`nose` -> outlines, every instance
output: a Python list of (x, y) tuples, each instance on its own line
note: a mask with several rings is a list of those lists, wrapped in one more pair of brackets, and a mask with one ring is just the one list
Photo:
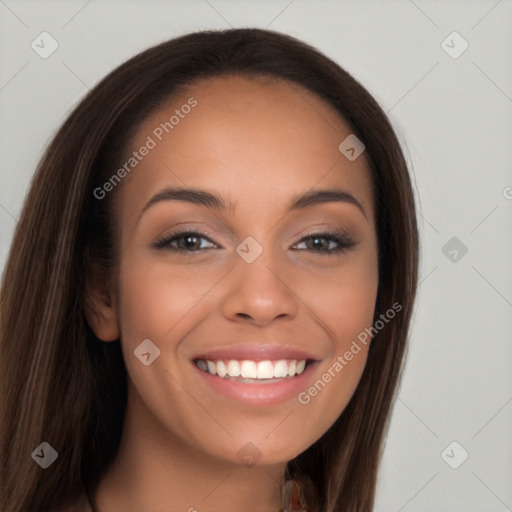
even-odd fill
[(257, 326), (264, 326), (279, 318), (287, 320), (291, 320), (296, 317), (300, 301), (294, 290), (290, 272), (284, 270), (283, 265), (278, 266), (267, 250), (263, 252), (253, 263), (248, 263), (238, 256), (235, 261), (235, 265), (227, 279), (227, 286), (221, 299), (221, 309), (226, 318), (235, 321), (245, 321)]

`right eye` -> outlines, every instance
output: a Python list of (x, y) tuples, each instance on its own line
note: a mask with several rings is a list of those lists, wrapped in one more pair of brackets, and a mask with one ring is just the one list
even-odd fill
[(161, 238), (150, 245), (157, 249), (166, 249), (174, 252), (191, 253), (196, 253), (204, 251), (205, 247), (201, 247), (201, 239), (210, 241), (214, 245), (215, 245), (210, 239), (200, 232), (192, 231), (187, 231), (185, 230), (172, 233)]

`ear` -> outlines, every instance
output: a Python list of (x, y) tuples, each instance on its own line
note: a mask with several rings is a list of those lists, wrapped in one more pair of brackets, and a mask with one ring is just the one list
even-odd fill
[(119, 337), (119, 332), (118, 317), (115, 304), (110, 295), (100, 291), (99, 288), (86, 292), (86, 306), (85, 317), (91, 329), (94, 333), (96, 337), (105, 342), (116, 341)]

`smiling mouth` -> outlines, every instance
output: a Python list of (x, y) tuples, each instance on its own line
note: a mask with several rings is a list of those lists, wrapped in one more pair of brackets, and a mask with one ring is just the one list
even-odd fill
[(291, 359), (269, 360), (256, 361), (248, 360), (218, 360), (196, 359), (194, 362), (199, 369), (211, 375), (225, 379), (245, 383), (269, 383), (281, 381), (285, 379), (291, 379), (303, 373), (306, 368), (313, 360), (303, 359)]

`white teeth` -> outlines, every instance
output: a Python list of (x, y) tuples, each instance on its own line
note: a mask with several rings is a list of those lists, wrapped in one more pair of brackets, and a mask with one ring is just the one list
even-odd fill
[(207, 363), (207, 367), (210, 374), (216, 375), (216, 365), (213, 361), (209, 361), (208, 359)]
[(278, 360), (274, 366), (273, 376), (276, 378), (285, 377), (288, 375), (288, 366), (286, 360)]
[(266, 360), (257, 362), (249, 360), (238, 361), (234, 360), (225, 361), (221, 360), (216, 361), (210, 360), (197, 360), (196, 364), (201, 369), (213, 375), (217, 375), (222, 378), (227, 377), (268, 380), (275, 378), (279, 378), (292, 377), (300, 374), (305, 370), (306, 364), (306, 360), (288, 360), (283, 359), (275, 361)]
[(273, 366), (271, 361), (262, 361), (258, 363), (257, 368), (257, 378), (260, 379), (269, 379), (273, 378)]
[(227, 374), (227, 370), (226, 366), (223, 361), (218, 361), (217, 364), (217, 374), (221, 377), (225, 377)]
[(240, 376), (241, 372), (240, 364), (238, 361), (234, 360), (230, 360), (227, 366), (227, 372), (230, 377), (236, 377)]
[(253, 361), (248, 361), (246, 360), (242, 362), (241, 367), (241, 376), (244, 378), (257, 378), (257, 370), (256, 363)]

